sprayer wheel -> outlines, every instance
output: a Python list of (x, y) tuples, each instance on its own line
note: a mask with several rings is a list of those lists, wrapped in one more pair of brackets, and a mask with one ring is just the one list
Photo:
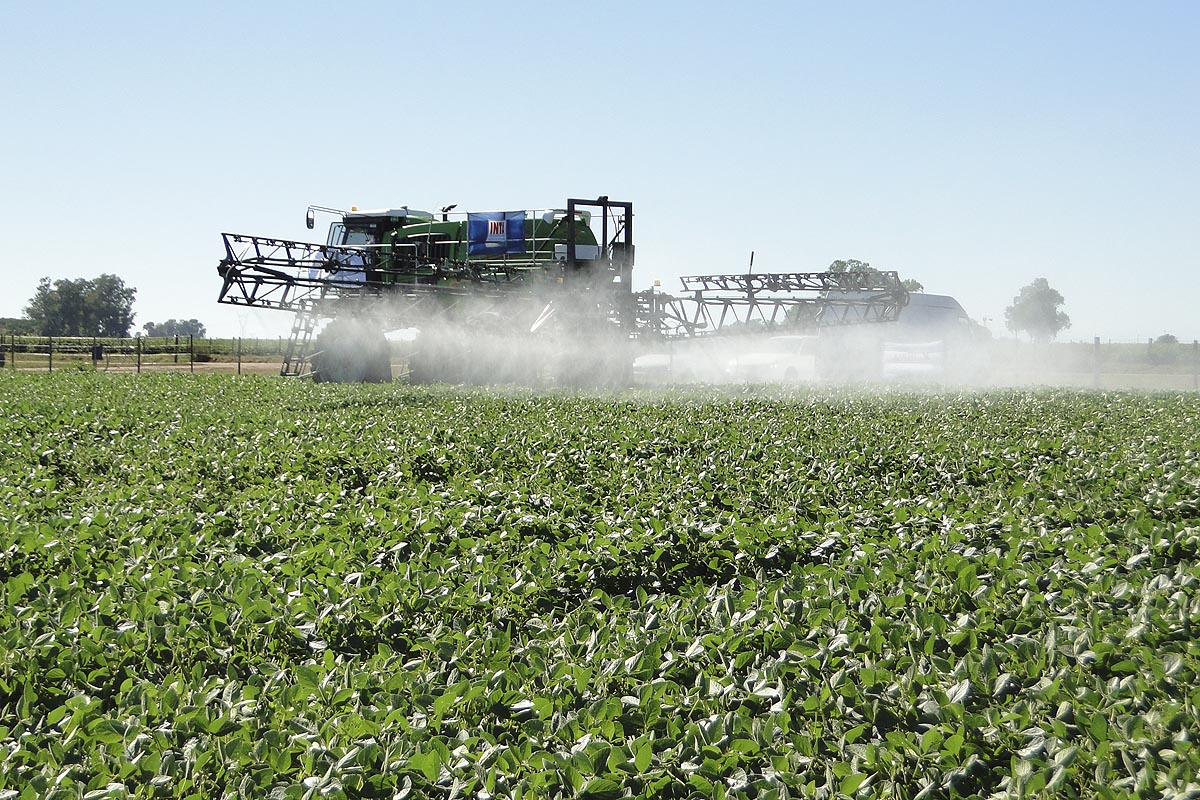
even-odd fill
[(316, 340), (316, 351), (311, 359), (314, 380), (318, 382), (345, 383), (359, 382), (380, 383), (392, 381), (390, 345), (380, 330), (363, 322), (339, 319), (330, 323)]

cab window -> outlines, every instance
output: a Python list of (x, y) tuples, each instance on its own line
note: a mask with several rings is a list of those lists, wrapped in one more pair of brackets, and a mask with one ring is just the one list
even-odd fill
[(359, 229), (347, 229), (342, 244), (349, 246), (358, 246), (375, 244), (375, 237), (371, 232)]

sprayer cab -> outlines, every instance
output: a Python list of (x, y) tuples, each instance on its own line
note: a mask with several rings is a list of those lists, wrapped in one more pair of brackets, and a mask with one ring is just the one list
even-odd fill
[[(632, 243), (619, 234), (605, 247), (610, 205), (617, 209), (620, 220), (631, 220), (631, 204), (611, 204), (604, 198), (597, 201), (568, 200), (568, 207), (538, 211), (453, 213), (456, 205), (445, 206), (436, 214), (406, 207), (375, 210), (342, 210), (310, 205), (306, 215), (306, 227), (315, 229), (317, 211), (336, 215), (325, 238), (330, 269), (344, 280), (356, 280), (355, 269), (361, 272), (361, 283), (389, 285), (410, 283), (423, 285), (467, 278), (495, 279), (500, 274), (507, 280), (551, 277), (561, 283), (567, 271), (575, 278), (582, 269), (586, 274), (602, 261), (632, 266)], [(593, 210), (574, 205), (598, 205), (604, 220), (601, 238), (592, 230)], [(614, 232), (619, 232), (621, 225), (613, 225)]]
[[(537, 212), (503, 212), (503, 219), (490, 219), (501, 212), (465, 213), (451, 214), (457, 205), (443, 207), (439, 214), (403, 207), (396, 209), (360, 210), (355, 207), (348, 212), (317, 206), (309, 206), (306, 217), (306, 227), (311, 230), (315, 227), (315, 213), (319, 211), (336, 214), (339, 218), (330, 225), (325, 244), (335, 246), (376, 246), (413, 238), (446, 238), (468, 242), (472, 218), (486, 218), (501, 225), (515, 222), (536, 253), (544, 249), (536, 246), (539, 241), (564, 239), (566, 234), (566, 220), (569, 212), (565, 209), (553, 209)], [(578, 244), (596, 246), (595, 238), (590, 229), (592, 214), (585, 210), (576, 210), (573, 215), (580, 226)], [(492, 242), (498, 226), (488, 230), (488, 240)], [(507, 247), (502, 255), (514, 255), (513, 248)], [(590, 257), (595, 258), (599, 252), (592, 252)], [(507, 238), (509, 244), (513, 238), (510, 234)]]
[(373, 246), (382, 244), (388, 235), (410, 224), (433, 219), (433, 215), (428, 212), (409, 209), (405, 208), (368, 211), (352, 210), (343, 214), (341, 220), (331, 223), (326, 239), (326, 244), (337, 246)]

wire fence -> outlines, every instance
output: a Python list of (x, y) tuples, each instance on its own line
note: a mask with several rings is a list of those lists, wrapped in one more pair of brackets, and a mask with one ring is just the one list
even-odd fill
[(82, 369), (127, 372), (196, 370), (199, 364), (207, 371), (238, 371), (253, 365), (257, 370), (278, 369), (287, 345), (282, 336), (274, 339), (222, 338), (211, 339), (187, 336), (122, 338), (0, 335), (0, 366), (14, 370), (50, 371), (70, 369)]

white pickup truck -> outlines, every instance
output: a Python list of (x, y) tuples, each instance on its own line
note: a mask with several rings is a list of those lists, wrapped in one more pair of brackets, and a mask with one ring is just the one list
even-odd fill
[(763, 340), (757, 338), (744, 344), (747, 349), (736, 349), (726, 365), (728, 379), (735, 382), (760, 383), (811, 383), (817, 379), (817, 337), (813, 335), (776, 335)]
[(723, 337), (675, 344), (669, 351), (644, 354), (633, 361), (634, 382), (642, 384), (687, 383), (811, 383), (817, 379), (817, 337), (813, 335), (750, 335)]

